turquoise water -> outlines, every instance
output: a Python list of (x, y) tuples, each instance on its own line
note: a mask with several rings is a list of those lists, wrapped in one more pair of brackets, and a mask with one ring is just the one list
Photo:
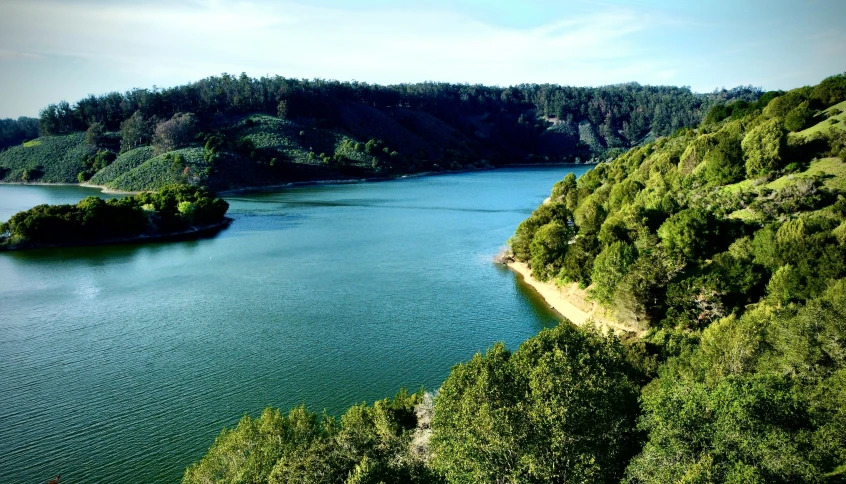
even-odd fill
[[(40, 482), (61, 473), (63, 482), (178, 482), (186, 466), (201, 458), (223, 426), (233, 426), (245, 412), (255, 416), (267, 405), (286, 408), (305, 402), (311, 409), (338, 413), (351, 404), (390, 396), (401, 387), (437, 389), (453, 365), (501, 340), (511, 348), (557, 321), (540, 299), (512, 273), (491, 261), (517, 226), (568, 172), (583, 173), (585, 167), (557, 167), (500, 170), (351, 185), (315, 186), (227, 197), (233, 224), (214, 238), (197, 241), (0, 253), (0, 483)], [(0, 186), (0, 220), (39, 203), (71, 203), (93, 193), (77, 187)]]

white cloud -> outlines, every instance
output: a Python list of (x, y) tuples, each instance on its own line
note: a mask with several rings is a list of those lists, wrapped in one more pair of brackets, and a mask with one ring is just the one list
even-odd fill
[(383, 83), (435, 80), (497, 84), (536, 82), (589, 85), (636, 80), (643, 83), (672, 81), (674, 70), (660, 61), (645, 61), (649, 53), (640, 51), (635, 39), (640, 32), (660, 27), (666, 19), (626, 9), (606, 9), (589, 15), (551, 20), (549, 24), (529, 30), (494, 26), (448, 11), (401, 10), (353, 11), (310, 7), (302, 4), (219, 0), (196, 1), (190, 4), (98, 4), (48, 0), (9, 0), (0, 7), (0, 46), (54, 56), (77, 56), (101, 65), (106, 70), (114, 69), (139, 76), (139, 85), (180, 83), (223, 72), (346, 79)]

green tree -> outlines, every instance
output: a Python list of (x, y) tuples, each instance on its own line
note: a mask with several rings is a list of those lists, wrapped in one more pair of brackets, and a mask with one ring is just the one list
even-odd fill
[(718, 142), (717, 146), (707, 152), (704, 158), (705, 166), (705, 177), (709, 184), (713, 186), (719, 186), (733, 183), (743, 179), (745, 172), (742, 154), (741, 143), (732, 137), (723, 137)]
[(800, 131), (807, 127), (813, 117), (813, 113), (809, 107), (809, 102), (806, 101), (790, 110), (785, 117), (784, 121), (784, 125), (786, 129), (792, 132)]
[(388, 482), (437, 482), (436, 476), (423, 467), (422, 462), (412, 459), (409, 454), (410, 442), (416, 426), (415, 407), (421, 402), (422, 392), (411, 394), (402, 389), (394, 398), (377, 401), (371, 406), (361, 404), (350, 407), (339, 420), (325, 415), (319, 416), (302, 406), (292, 409), (287, 416), (275, 409), (265, 409), (257, 420), (245, 415), (234, 429), (223, 430), (203, 459), (186, 470), (182, 483), (187, 484), (213, 482), (236, 483), (312, 483), (329, 484), (347, 482), (369, 483)]
[(629, 204), (633, 203), (638, 194), (644, 187), (644, 185), (637, 181), (628, 179), (614, 185), (610, 192), (608, 202), (608, 208), (610, 212), (614, 212)]
[(128, 151), (148, 142), (152, 135), (152, 130), (150, 124), (143, 116), (140, 111), (136, 111), (132, 116), (121, 123), (121, 151)]
[(603, 336), (594, 330), (579, 329), (561, 323), (556, 329), (546, 330), (524, 343), (512, 356), (501, 344), (496, 345), (483, 356), (478, 354), (470, 361), (455, 367), (441, 389), (435, 403), (432, 444), (435, 455), (434, 466), (451, 482), (618, 482), (625, 463), (636, 449), (634, 429), (636, 414), (637, 387), (628, 376), (631, 369), (625, 359), (623, 346), (614, 338)]
[(718, 235), (717, 224), (712, 215), (704, 209), (687, 209), (673, 215), (661, 225), (657, 232), (663, 246), (667, 249), (669, 253), (681, 259), (693, 260), (706, 258), (710, 253), (717, 251), (716, 243)]
[(825, 108), (846, 100), (846, 74), (839, 74), (825, 79), (821, 83), (814, 87), (811, 93), (811, 98), (819, 108)]
[(806, 101), (811, 93), (811, 88), (807, 87), (794, 89), (776, 97), (767, 104), (763, 111), (764, 115), (771, 118), (784, 118), (793, 109)]
[(748, 178), (753, 178), (777, 170), (781, 166), (786, 147), (786, 134), (783, 128), (783, 123), (779, 117), (765, 122), (751, 130), (742, 141), (742, 148), (746, 164), (746, 173)]
[(541, 227), (551, 222), (555, 221), (562, 225), (568, 225), (572, 220), (572, 215), (564, 203), (558, 202), (543, 204), (536, 209), (529, 218), (525, 220), (519, 225), (515, 234), (509, 241), (509, 245), (516, 259), (523, 261), (530, 261), (532, 254), (530, 248), (535, 232)]
[(627, 243), (618, 241), (611, 244), (598, 254), (594, 262), (591, 280), (593, 284), (591, 296), (602, 303), (608, 305), (612, 303), (617, 286), (627, 273), (629, 268), (637, 259), (637, 250), (634, 246)]
[(580, 233), (585, 234), (589, 233), (594, 234), (598, 233), (604, 220), (607, 216), (607, 212), (603, 206), (592, 197), (590, 197), (581, 203), (574, 213), (575, 221)]
[(807, 433), (810, 428), (809, 416), (801, 396), (792, 390), (789, 378), (776, 376), (736, 376), (727, 378), (712, 386), (677, 376), (664, 375), (649, 386), (642, 399), (645, 415), (641, 425), (649, 434), (649, 439), (642, 453), (629, 464), (628, 476), (631, 481), (647, 483), (695, 482), (782, 482), (817, 482), (822, 476), (806, 458), (811, 448)]
[(104, 138), (105, 132), (105, 128), (103, 124), (98, 122), (95, 122), (91, 124), (86, 132), (85, 140), (87, 145), (93, 148), (98, 148), (102, 145)]
[[(577, 190), (577, 182), (575, 174), (569, 173), (564, 179), (554, 184), (551, 195), (551, 199), (558, 201), (566, 201), (568, 197), (569, 193), (573, 192)], [(572, 211), (575, 207), (571, 207), (568, 203), (568, 208)]]
[(788, 264), (779, 268), (773, 275), (767, 285), (767, 291), (770, 301), (775, 304), (780, 305), (784, 305), (796, 300), (800, 299), (802, 292), (801, 288), (803, 284), (801, 276), (793, 266)]
[(566, 225), (554, 221), (538, 228), (533, 237), (530, 246), (532, 275), (542, 281), (556, 275), (561, 267), (572, 237), (572, 230)]
[(287, 119), (289, 113), (288, 104), (287, 100), (284, 99), (279, 101), (277, 105), (277, 117), (281, 119)]
[(600, 246), (597, 237), (591, 234), (578, 235), (568, 249), (564, 258), (558, 277), (564, 281), (569, 282), (578, 282), (581, 287), (587, 287), (591, 282), (592, 269), (595, 257), (600, 250)]

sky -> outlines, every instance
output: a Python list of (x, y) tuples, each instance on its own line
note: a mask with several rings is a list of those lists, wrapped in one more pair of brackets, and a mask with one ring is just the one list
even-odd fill
[(454, 0), (307, 0), (0, 0), (0, 118), (36, 115), (45, 105), (63, 100), (73, 103), (85, 96), (135, 88), (172, 87), (221, 73), (349, 80), (382, 84), (429, 81), (498, 85), (533, 83), (592, 86), (629, 82), (689, 86), (698, 93), (748, 84), (770, 90), (816, 84), (825, 77), (846, 71), (846, 0)]

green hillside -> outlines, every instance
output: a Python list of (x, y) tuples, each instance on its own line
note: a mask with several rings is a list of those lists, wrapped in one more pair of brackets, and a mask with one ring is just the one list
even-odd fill
[(510, 243), (515, 258), (529, 263), (535, 278), (585, 286), (590, 297), (624, 321), (646, 331), (646, 336), (631, 347), (644, 352), (630, 359), (643, 370), (648, 382), (641, 390), (637, 428), (645, 437), (621, 477), (627, 482), (842, 482), (846, 464), (846, 442), (841, 433), (846, 427), (846, 312), (846, 133), (838, 121), (846, 98), (846, 76), (834, 76), (817, 86), (796, 89), (757, 105), (728, 109), (719, 106), (708, 117), (715, 122), (661, 139), (594, 168), (579, 179), (569, 176), (554, 186), (551, 199), (521, 224)]
[(795, 134), (799, 136), (810, 137), (819, 134), (823, 134), (832, 129), (841, 130), (846, 129), (845, 121), (846, 123), (846, 100), (828, 108), (816, 115), (812, 121), (817, 123)]
[(117, 176), (105, 184), (108, 188), (130, 191), (158, 190), (168, 185), (184, 183), (202, 185), (205, 177), (205, 169), (207, 165), (203, 159), (202, 148), (184, 148), (149, 158), (138, 166), (123, 171)]
[(34, 181), (46, 183), (77, 183), (77, 174), (84, 169), (82, 158), (88, 154), (90, 150), (84, 142), (85, 133), (76, 133), (68, 135), (43, 137), (25, 142), (21, 145), (12, 147), (0, 152), (0, 181), (9, 182)]
[(675, 483), (679, 482), (800, 483), (845, 482), (846, 468), (846, 132), (836, 128), (803, 134), (846, 99), (846, 76), (835, 76), (818, 85), (771, 96), (762, 102), (713, 107), (708, 125), (680, 130), (596, 166), (578, 179), (570, 174), (552, 188), (551, 197), (520, 225), (509, 243), (515, 259), (530, 263), (534, 278), (586, 286), (589, 297), (625, 322), (643, 329), (644, 337), (604, 335), (594, 329), (563, 324), (534, 336), (511, 353), (501, 343), (455, 367), (435, 396), (401, 393), (395, 398), (353, 407), (338, 420), (297, 408), (286, 416), (269, 408), (257, 419), (244, 418), (236, 428), (222, 432), (203, 459), (188, 469), (182, 482), (440, 482), (584, 482)]
[[(734, 101), (752, 103), (763, 93), (749, 87), (698, 95), (687, 88), (626, 84), (588, 88), (552, 85), (525, 85), (506, 87), (429, 83), (382, 86), (337, 81), (236, 77), (224, 74), (183, 86), (153, 91), (141, 89), (86, 98), (73, 105), (64, 102), (43, 108), (38, 121), (42, 136), (0, 151), (0, 175), (4, 181), (85, 182), (122, 190), (155, 190), (168, 183), (195, 183), (218, 189), (273, 185), (298, 181), (391, 176), (430, 171), (459, 170), (521, 163), (592, 162), (609, 159), (626, 149), (698, 123), (712, 105)], [(32, 132), (34, 119), (7, 122), (2, 146), (19, 142), (22, 136)], [(170, 154), (184, 158), (181, 172), (158, 156)]]
[(102, 185), (111, 186), (112, 182), (125, 173), (130, 171), (138, 167), (154, 157), (154, 151), (152, 147), (144, 146), (120, 154), (113, 162), (93, 175), (89, 182), (96, 185)]

